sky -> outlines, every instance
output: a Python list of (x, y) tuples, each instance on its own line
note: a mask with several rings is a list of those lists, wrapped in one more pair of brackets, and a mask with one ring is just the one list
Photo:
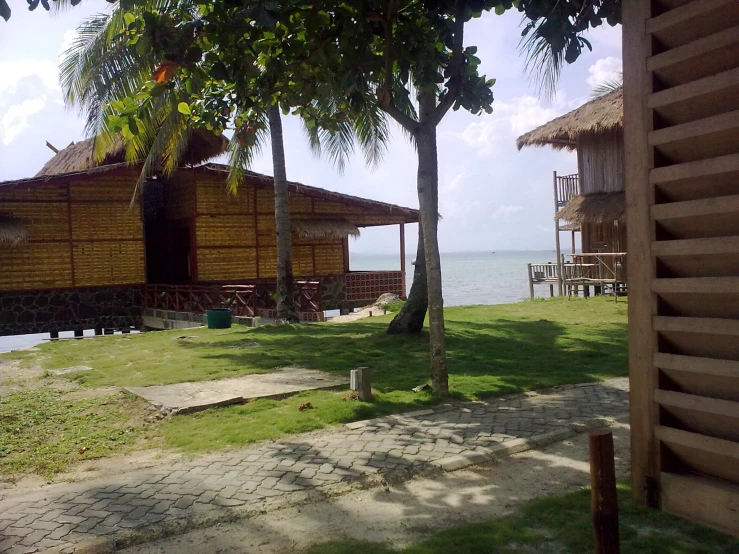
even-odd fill
[[(621, 29), (604, 26), (587, 34), (594, 51), (585, 51), (576, 63), (563, 69), (555, 99), (540, 98), (536, 85), (526, 76), (523, 56), (519, 53), (520, 15), (511, 12), (499, 17), (490, 13), (466, 25), (465, 46), (477, 45), (482, 74), (495, 79), (493, 113), (476, 116), (462, 111), (449, 112), (438, 128), (440, 207), (439, 241), (441, 252), (454, 252), (553, 249), (554, 240), (552, 172), (567, 174), (577, 172), (576, 154), (544, 148), (527, 148), (518, 152), (514, 138), (586, 102), (593, 87), (621, 70)], [(0, 20), (0, 181), (33, 176), (53, 155), (45, 141), (59, 148), (85, 138), (83, 118), (64, 106), (58, 81), (59, 55), (69, 46), (81, 21), (93, 14), (109, 9), (105, 0), (87, 0), (64, 13), (53, 15), (43, 11), (27, 12), (25, 0), (9, 0), (13, 13), (8, 24)], [(417, 208), (415, 151), (396, 124), (383, 163), (375, 169), (366, 167), (360, 154), (354, 157), (342, 175), (329, 161), (318, 159), (311, 153), (298, 120), (289, 116), (284, 122), (288, 179), (335, 191)], [(354, 253), (394, 253), (398, 251), (398, 228), (394, 226), (362, 230), (362, 237), (353, 241), (349, 249)], [(252, 170), (272, 174), (268, 149), (256, 160)], [(406, 227), (408, 253), (415, 252), (416, 224)]]

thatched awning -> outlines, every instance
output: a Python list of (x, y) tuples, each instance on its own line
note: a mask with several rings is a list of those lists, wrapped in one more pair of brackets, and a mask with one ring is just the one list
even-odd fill
[(590, 133), (599, 133), (623, 127), (623, 97), (622, 88), (587, 102), (576, 109), (545, 124), (517, 138), (516, 143), (519, 150), (525, 146), (551, 146), (557, 149), (563, 149), (574, 150), (579, 136)]
[[(125, 162), (125, 152), (122, 140), (117, 140), (109, 152), (101, 163), (96, 163), (94, 157), (94, 137), (80, 142), (74, 143), (56, 153), (35, 176), (46, 176), (87, 170), (97, 167)], [(191, 134), (185, 151), (181, 160), (181, 165), (197, 165), (215, 157), (227, 151), (228, 141), (225, 137), (216, 135), (205, 130), (194, 130)]]
[(360, 234), (358, 227), (346, 220), (342, 219), (293, 219), (291, 223), (293, 235), (299, 238), (309, 239), (313, 238), (324, 239), (342, 239), (348, 236), (358, 237)]
[(612, 193), (600, 193), (574, 196), (556, 215), (561, 219), (578, 224), (589, 223), (600, 223), (617, 221), (624, 222), (626, 210), (624, 192), (616, 192)]
[(13, 216), (5, 214), (0, 214), (0, 246), (15, 246), (27, 240), (27, 233), (25, 228), (19, 219)]

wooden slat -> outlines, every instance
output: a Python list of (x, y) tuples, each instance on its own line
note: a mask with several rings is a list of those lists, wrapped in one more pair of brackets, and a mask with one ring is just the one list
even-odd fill
[(739, 361), (717, 359), (661, 353), (654, 354), (654, 365), (659, 368), (685, 372), (711, 376), (734, 378), (739, 378)]
[(657, 438), (666, 442), (735, 459), (739, 463), (739, 443), (732, 441), (703, 435), (665, 426), (657, 426), (655, 430)]
[(655, 330), (666, 332), (680, 332), (702, 334), (739, 336), (739, 320), (714, 318), (684, 317), (654, 316), (653, 321), (653, 325)]
[(658, 293), (681, 293), (685, 294), (689, 293), (700, 294), (719, 294), (724, 293), (729, 294), (739, 292), (739, 277), (701, 277), (699, 278), (689, 278), (655, 279), (652, 283), (652, 291)]
[(686, 101), (701, 95), (711, 94), (727, 88), (739, 86), (739, 68), (730, 70), (661, 91), (650, 94), (647, 99), (649, 108), (658, 108), (679, 102)]
[(648, 136), (649, 144), (653, 146), (658, 146), (682, 140), (693, 139), (697, 139), (703, 136), (739, 128), (739, 109), (734, 111), (662, 129), (650, 132)]
[(649, 177), (650, 183), (655, 184), (667, 183), (691, 179), (703, 178), (733, 172), (739, 172), (739, 154), (730, 154), (724, 156), (672, 165), (673, 166), (651, 169)]
[(647, 33), (654, 33), (682, 23), (688, 22), (689, 20), (709, 13), (727, 5), (733, 5), (736, 0), (705, 0), (698, 2), (692, 2), (674, 9), (646, 21), (646, 29)]
[(688, 410), (700, 412), (713, 415), (739, 419), (739, 402), (735, 402), (726, 400), (711, 398), (678, 392), (661, 390), (657, 389), (654, 394), (655, 401), (661, 405)]
[(652, 256), (687, 256), (729, 254), (739, 254), (739, 236), (732, 236), (730, 237), (704, 238), (695, 239), (660, 241), (652, 241)]
[(653, 220), (662, 220), (711, 215), (728, 214), (735, 212), (739, 213), (739, 195), (725, 196), (653, 205), (651, 208), (651, 216)]
[(702, 38), (680, 47), (647, 58), (647, 71), (656, 71), (720, 49), (732, 46), (739, 41), (739, 28), (730, 28), (715, 34)]
[(739, 486), (730, 482), (694, 475), (684, 475), (662, 472), (660, 476), (661, 504), (664, 510), (674, 514), (694, 520), (734, 536), (739, 536)]

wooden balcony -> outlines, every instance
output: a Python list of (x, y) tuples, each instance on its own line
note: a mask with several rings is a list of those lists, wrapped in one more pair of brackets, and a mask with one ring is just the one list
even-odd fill
[(575, 196), (580, 194), (580, 187), (578, 174), (573, 174), (571, 175), (555, 176), (555, 194), (556, 210), (563, 208)]

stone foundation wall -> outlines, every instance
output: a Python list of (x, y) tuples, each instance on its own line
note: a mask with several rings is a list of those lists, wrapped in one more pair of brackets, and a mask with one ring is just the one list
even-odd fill
[(111, 286), (82, 288), (47, 291), (33, 291), (13, 293), (0, 293), (0, 336), (55, 331), (68, 331), (77, 328), (89, 329), (97, 327), (116, 328), (140, 326), (143, 306), (143, 286)]
[(337, 309), (348, 308), (346, 304), (346, 283), (343, 275), (320, 277), (320, 284), (321, 306), (323, 310), (333, 310)]

